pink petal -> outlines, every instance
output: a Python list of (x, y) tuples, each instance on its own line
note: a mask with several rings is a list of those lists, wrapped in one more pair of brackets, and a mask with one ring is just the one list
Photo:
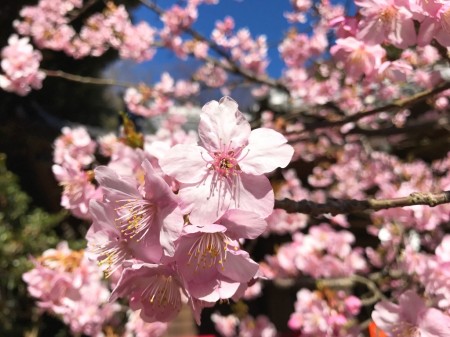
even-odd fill
[(213, 152), (231, 147), (235, 149), (246, 145), (251, 129), (249, 123), (238, 109), (238, 105), (234, 100), (229, 97), (223, 97), (220, 102), (214, 101), (209, 102), (203, 107), (198, 130), (200, 140), (204, 146), (208, 151)]
[(171, 203), (176, 203), (174, 194), (169, 186), (161, 176), (157, 174), (153, 167), (147, 159), (142, 162), (142, 167), (145, 173), (145, 199), (156, 203), (160, 205), (163, 205)]
[(141, 196), (136, 187), (131, 184), (127, 181), (118, 176), (114, 171), (109, 168), (105, 166), (98, 166), (95, 170), (95, 178), (105, 191), (116, 193), (116, 192), (122, 195), (131, 196), (141, 198)]
[(414, 325), (416, 325), (418, 318), (418, 314), (426, 309), (425, 300), (419, 296), (412, 290), (408, 290), (399, 297), (399, 302), (401, 313), (401, 318)]
[(233, 233), (234, 238), (240, 238), (255, 239), (265, 231), (267, 227), (267, 222), (257, 214), (253, 212), (245, 211), (237, 209), (233, 209), (228, 211), (227, 211), (220, 221), (220, 223), (226, 227), (228, 231)]
[(89, 230), (89, 232), (105, 231), (113, 233), (119, 236), (119, 230), (115, 224), (115, 220), (116, 214), (112, 207), (108, 207), (104, 204), (99, 202), (96, 200), (91, 200), (89, 205), (89, 209), (93, 219), (93, 223)]
[(160, 159), (159, 163), (164, 173), (174, 178), (183, 183), (196, 183), (202, 180), (209, 170), (205, 160), (211, 160), (211, 157), (204, 148), (194, 145), (182, 144), (178, 144), (169, 150), (164, 158)]
[(439, 310), (434, 308), (428, 308), (425, 312), (421, 318), (419, 324), (420, 336), (427, 337), (450, 337), (450, 317)]
[(247, 283), (255, 276), (259, 269), (259, 264), (250, 259), (248, 253), (242, 250), (237, 252), (229, 251), (227, 252), (227, 256), (224, 262), (223, 266), (223, 270), (220, 270), (222, 274), (231, 280), (236, 281), (240, 283)]
[(186, 211), (190, 211), (189, 219), (192, 224), (199, 226), (211, 224), (221, 217), (229, 208), (231, 200), (231, 195), (229, 190), (222, 181), (215, 184), (212, 183), (212, 173), (202, 183), (194, 185), (182, 185), (178, 194), (181, 201), (182, 209)]
[(372, 318), (375, 323), (378, 327), (386, 332), (390, 332), (400, 321), (399, 306), (390, 302), (386, 301), (382, 301), (375, 305), (375, 309), (372, 313)]
[(230, 207), (240, 209), (246, 211), (253, 212), (264, 218), (268, 217), (272, 213), (274, 204), (274, 195), (272, 187), (267, 177), (263, 175), (254, 175), (242, 173), (240, 175), (241, 184), (238, 185), (237, 198), (233, 200)]
[(240, 168), (246, 173), (257, 175), (270, 172), (279, 167), (285, 168), (291, 160), (294, 152), (294, 150), (292, 146), (288, 144), (286, 138), (281, 134), (272, 129), (264, 128), (260, 128), (252, 131), (249, 138), (249, 144), (242, 152), (243, 157), (239, 162)]
[(182, 213), (178, 207), (165, 217), (159, 236), (160, 243), (164, 250), (164, 253), (169, 256), (173, 256), (175, 251), (175, 246), (174, 242), (180, 237), (183, 227), (184, 222)]

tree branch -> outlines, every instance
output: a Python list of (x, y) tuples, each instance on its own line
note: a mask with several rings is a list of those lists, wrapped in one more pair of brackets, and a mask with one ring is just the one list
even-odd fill
[(290, 199), (275, 200), (275, 208), (284, 210), (289, 213), (300, 213), (314, 215), (320, 215), (329, 213), (333, 215), (344, 214), (369, 210), (374, 211), (385, 209), (418, 205), (426, 205), (433, 207), (442, 204), (450, 203), (450, 191), (446, 191), (436, 194), (415, 192), (406, 197), (387, 199), (371, 199), (363, 200), (349, 199), (345, 200), (331, 199), (324, 203), (317, 203), (312, 201), (306, 200), (295, 201)]
[[(355, 122), (365, 117), (390, 110), (401, 110), (409, 107), (434, 95), (442, 92), (450, 88), (450, 82), (444, 82), (432, 89), (425, 90), (409, 97), (396, 100), (386, 105), (372, 109), (363, 111), (339, 120), (331, 121), (324, 121), (305, 124), (303, 130), (296, 132), (298, 134), (306, 133), (314, 130), (331, 127), (341, 126), (351, 122)], [(293, 119), (297, 114), (292, 114), (286, 117), (286, 119)], [(294, 139), (289, 142), (296, 142), (298, 139)]]
[(95, 78), (93, 77), (83, 76), (67, 73), (59, 70), (55, 70), (39, 69), (42, 71), (49, 77), (57, 77), (76, 82), (89, 84), (100, 85), (105, 85), (125, 87), (135, 87), (138, 85), (135, 83), (115, 80), (113, 79)]

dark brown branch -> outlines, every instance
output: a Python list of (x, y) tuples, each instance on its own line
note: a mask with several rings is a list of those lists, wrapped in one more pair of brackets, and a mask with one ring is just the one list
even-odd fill
[(387, 199), (369, 199), (365, 200), (347, 199), (348, 200), (331, 199), (324, 203), (317, 203), (312, 201), (306, 200), (295, 201), (290, 199), (276, 200), (274, 208), (283, 209), (289, 213), (300, 213), (314, 215), (328, 214), (329, 213), (333, 215), (344, 214), (369, 210), (374, 211), (384, 209), (401, 207), (419, 205), (426, 205), (433, 207), (442, 204), (450, 203), (450, 191), (446, 191), (436, 194), (415, 192), (406, 197)]

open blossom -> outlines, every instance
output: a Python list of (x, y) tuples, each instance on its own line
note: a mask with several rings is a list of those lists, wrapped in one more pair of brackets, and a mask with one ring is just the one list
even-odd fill
[(98, 261), (99, 268), (105, 272), (105, 276), (108, 277), (118, 270), (121, 271), (123, 263), (126, 259), (138, 258), (142, 260), (152, 260), (151, 248), (150, 250), (143, 241), (131, 240), (125, 234), (116, 224), (116, 220), (117, 214), (115, 210), (106, 203), (102, 203), (97, 201), (90, 202), (90, 212), (93, 219), (93, 223), (86, 236), (88, 249), (87, 250), (88, 256)]
[(333, 47), (331, 47), (331, 53), (335, 59), (344, 63), (344, 67), (349, 77), (353, 79), (357, 79), (363, 75), (369, 76), (380, 67), (382, 60), (387, 52), (379, 45), (369, 45), (352, 37), (348, 37), (344, 39), (338, 39)]
[(14, 92), (20, 95), (27, 95), (32, 88), (37, 89), (41, 88), (43, 79), (45, 78), (45, 74), (39, 70), (40, 63), (42, 56), (40, 52), (33, 49), (33, 47), (29, 42), (29, 38), (20, 38), (16, 35), (12, 35), (8, 40), (8, 45), (1, 52), (1, 67), (5, 75), (0, 75), (0, 88), (10, 92)]
[(434, 337), (446, 337), (450, 336), (450, 316), (437, 309), (433, 308), (427, 306), (424, 299), (411, 290), (408, 290), (400, 296), (398, 305), (388, 301), (383, 301), (377, 304), (372, 314), (372, 318), (378, 327), (393, 337), (413, 336)]
[(186, 287), (191, 295), (198, 299), (209, 302), (213, 302), (223, 299), (228, 299), (235, 295), (242, 284), (246, 285), (256, 274), (259, 268), (258, 264), (249, 258), (249, 254), (239, 248), (239, 243), (228, 236), (226, 227), (216, 224), (211, 224), (203, 227), (198, 227), (191, 225), (185, 227), (183, 235), (180, 238), (175, 256), (180, 273), (186, 283)]
[(140, 310), (140, 317), (147, 322), (153, 322), (158, 321), (163, 322), (167, 322), (175, 318), (181, 309), (182, 303), (182, 281), (176, 273), (170, 266), (151, 264), (141, 264), (135, 263), (130, 266), (125, 268), (112, 294), (111, 300), (113, 301), (120, 297), (125, 297), (129, 298), (131, 310)]
[(110, 168), (103, 166), (96, 168), (95, 177), (104, 191), (106, 202), (117, 212), (116, 224), (129, 240), (143, 241), (146, 245), (146, 256), (156, 262), (161, 258), (163, 251), (168, 255), (173, 255), (174, 249), (174, 241), (179, 237), (183, 224), (183, 217), (179, 210), (175, 196), (167, 184), (154, 170), (149, 161), (145, 160), (142, 164), (144, 174), (144, 182), (141, 189), (137, 181), (129, 177), (120, 177)]
[(84, 127), (78, 127), (74, 128), (66, 127), (62, 127), (62, 135), (57, 138), (54, 143), (54, 152), (53, 159), (55, 163), (65, 166), (77, 166), (82, 167), (90, 165), (93, 162), (96, 143), (92, 140), (87, 131)]
[(38, 300), (38, 306), (49, 313), (59, 316), (70, 328), (73, 334), (92, 336), (100, 336), (103, 325), (109, 321), (115, 313), (120, 309), (120, 305), (107, 302), (111, 292), (102, 281), (100, 271), (86, 256), (82, 251), (72, 251), (64, 241), (55, 248), (45, 251), (42, 256), (34, 260), (35, 268), (25, 273), (22, 278), (27, 284), (29, 293)]
[(179, 144), (173, 147), (160, 162), (161, 168), (166, 174), (175, 178), (180, 182), (180, 189), (179, 194), (183, 209), (189, 213), (190, 222), (195, 225), (210, 224), (219, 218), (229, 209), (237, 208), (254, 212), (264, 218), (268, 216), (273, 210), (274, 195), (269, 180), (263, 175), (279, 167), (285, 167), (291, 159), (293, 154), (293, 149), (282, 135), (271, 129), (262, 128), (251, 131), (250, 125), (239, 110), (236, 102), (228, 97), (223, 97), (220, 102), (212, 101), (203, 106), (199, 128), (200, 145)]
[(88, 172), (80, 170), (76, 167), (67, 167), (55, 164), (51, 167), (56, 179), (63, 188), (63, 193), (61, 199), (61, 205), (66, 209), (70, 210), (73, 215), (82, 219), (90, 219), (91, 216), (89, 212), (89, 201), (96, 199), (100, 199), (102, 195), (101, 189), (97, 188), (92, 182), (92, 175)]
[(151, 323), (143, 321), (140, 317), (140, 311), (131, 311), (131, 309), (128, 313), (128, 321), (125, 326), (125, 334), (121, 337), (159, 337), (163, 336), (166, 332), (168, 327), (168, 323), (156, 321)]
[(416, 43), (416, 34), (413, 19), (413, 14), (406, 5), (409, 1), (399, 0), (358, 0), (354, 2), (361, 7), (360, 13), (363, 17), (359, 24), (359, 31), (356, 36), (370, 44), (378, 44), (383, 43), (385, 39), (398, 48), (406, 48)]
[(421, 24), (419, 31), (418, 42), (419, 46), (424, 46), (431, 43), (432, 39), (436, 39), (440, 44), (446, 47), (450, 47), (450, 5), (447, 1), (437, 2), (432, 1), (428, 2), (433, 8), (433, 14), (425, 18)]

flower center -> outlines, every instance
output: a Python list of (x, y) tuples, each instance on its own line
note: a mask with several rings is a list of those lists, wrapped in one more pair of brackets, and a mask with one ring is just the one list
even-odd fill
[(93, 245), (91, 251), (99, 257), (98, 265), (103, 271), (106, 278), (110, 277), (119, 267), (121, 267), (122, 263), (128, 255), (126, 250), (122, 243), (117, 238), (117, 241), (110, 241), (103, 244)]
[(67, 272), (71, 272), (79, 267), (83, 258), (84, 253), (81, 249), (80, 251), (73, 251), (66, 253), (57, 251), (50, 255), (44, 255), (38, 258), (38, 261), (44, 266), (53, 270), (61, 270)]
[(174, 278), (170, 275), (158, 275), (152, 277), (149, 281), (148, 287), (144, 290), (143, 295), (146, 298), (148, 298), (151, 305), (156, 305), (160, 307), (166, 307), (177, 308), (181, 306), (181, 299), (180, 290), (178, 284)]
[(188, 253), (189, 258), (188, 265), (195, 265), (195, 272), (199, 269), (205, 269), (210, 268), (219, 264), (223, 271), (224, 267), (223, 264), (227, 256), (227, 250), (229, 242), (229, 238), (223, 233), (203, 233), (193, 244)]
[(214, 152), (214, 158), (212, 164), (212, 168), (218, 173), (222, 176), (227, 177), (234, 176), (238, 174), (241, 170), (239, 166), (238, 161), (235, 157), (234, 151), (229, 151), (227, 152)]
[(379, 16), (379, 20), (385, 25), (391, 24), (392, 22), (396, 17), (397, 13), (396, 9), (390, 6), (384, 9)]
[(115, 220), (119, 222), (119, 226), (123, 234), (132, 238), (139, 236), (137, 240), (138, 241), (142, 240), (149, 230), (153, 221), (153, 219), (156, 213), (156, 206), (144, 199), (130, 199), (126, 200), (119, 200), (120, 203), (124, 202), (124, 204), (115, 210), (121, 215)]

